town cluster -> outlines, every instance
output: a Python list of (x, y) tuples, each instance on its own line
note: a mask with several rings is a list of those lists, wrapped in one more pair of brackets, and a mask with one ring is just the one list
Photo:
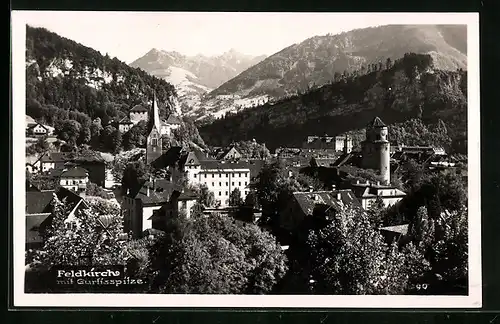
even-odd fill
[[(206, 152), (194, 149), (188, 150), (175, 146), (163, 150), (162, 136), (167, 135), (181, 124), (180, 118), (170, 114), (167, 120), (161, 121), (156, 96), (149, 110), (142, 105), (132, 108), (129, 116), (117, 122), (119, 129), (124, 132), (142, 120), (148, 122), (145, 158), (145, 163), (153, 169), (167, 171), (163, 177), (153, 176), (138, 185), (118, 194), (120, 178), (115, 182), (108, 180), (110, 172), (108, 164), (99, 154), (83, 157), (64, 152), (46, 152), (26, 162), (26, 171), (31, 174), (42, 174), (57, 183), (57, 189), (44, 190), (27, 181), (26, 192), (26, 249), (37, 249), (44, 245), (44, 231), (49, 227), (53, 211), (51, 201), (55, 198), (71, 202), (72, 207), (67, 210), (68, 218), (72, 218), (77, 210), (86, 207), (86, 189), (90, 182), (100, 187), (111, 199), (120, 205), (123, 221), (124, 237), (140, 238), (151, 229), (164, 230), (167, 220), (182, 213), (189, 218), (193, 207), (199, 199), (198, 194), (192, 190), (193, 186), (205, 186), (215, 197), (215, 206), (205, 206), (204, 213), (221, 213), (230, 216), (235, 209), (231, 204), (231, 194), (237, 189), (243, 202), (251, 191), (250, 184), (259, 174), (264, 165), (273, 160), (282, 160), (287, 168), (287, 177), (297, 177), (300, 169), (314, 163), (315, 167), (330, 168), (339, 172), (344, 165), (374, 171), (379, 175), (380, 181), (354, 181), (348, 184), (333, 186), (328, 190), (316, 190), (312, 188), (294, 192), (288, 204), (280, 213), (280, 225), (288, 232), (294, 232), (304, 219), (311, 216), (317, 205), (325, 205), (334, 208), (341, 206), (351, 206), (367, 210), (378, 200), (386, 207), (396, 204), (404, 198), (406, 193), (391, 184), (391, 172), (403, 161), (409, 158), (416, 159), (430, 169), (454, 168), (454, 164), (443, 149), (434, 147), (392, 146), (388, 139), (388, 126), (377, 116), (366, 126), (366, 139), (360, 143), (360, 150), (354, 150), (353, 139), (350, 135), (334, 136), (308, 136), (300, 148), (279, 148), (267, 159), (251, 159), (244, 156), (233, 146)], [(53, 130), (32, 120), (27, 121), (27, 135), (34, 137), (51, 135)], [(408, 225), (403, 225), (379, 229), (392, 238), (406, 233)], [(261, 215), (260, 208), (251, 208), (248, 221), (255, 222)]]

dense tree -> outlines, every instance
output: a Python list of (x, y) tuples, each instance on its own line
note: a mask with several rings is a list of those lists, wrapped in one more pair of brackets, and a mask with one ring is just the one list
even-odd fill
[(135, 125), (127, 132), (123, 136), (123, 146), (125, 150), (129, 150), (138, 147), (145, 147), (146, 142), (147, 130), (147, 122), (141, 121)]
[(410, 236), (414, 243), (426, 257), (430, 262), (431, 267), (428, 294), (447, 294), (466, 293), (467, 289), (468, 275), (468, 233), (467, 210), (465, 207), (455, 211), (443, 213), (440, 218), (434, 219), (430, 217), (425, 207), (420, 207), (416, 216), (410, 226)]
[(239, 188), (235, 188), (230, 194), (229, 201), (229, 205), (232, 206), (239, 206), (243, 204), (243, 200), (241, 196), (241, 190), (240, 192)]
[(276, 230), (279, 226), (279, 212), (286, 201), (288, 201), (292, 192), (299, 188), (299, 185), (296, 180), (290, 179), (287, 175), (283, 162), (279, 161), (276, 161), (265, 164), (258, 175), (250, 185), (251, 189), (255, 190), (259, 204), (262, 208), (262, 216), (260, 220), (261, 223), (267, 225)]
[(166, 293), (204, 293), (227, 294), (262, 294), (272, 292), (287, 270), (286, 258), (272, 236), (255, 225), (241, 223), (219, 215), (213, 215), (207, 217), (190, 220), (188, 225), (184, 227), (181, 234), (176, 236), (175, 245), (165, 244), (160, 256), (169, 265), (160, 269), (168, 268), (168, 272), (163, 276), (164, 280), (163, 284), (159, 284), (160, 291)]
[(134, 190), (144, 181), (148, 179), (151, 174), (150, 168), (141, 161), (137, 161), (128, 163), (123, 171), (123, 174), (121, 182), (121, 187), (124, 194), (129, 190)]
[(351, 210), (347, 209), (332, 215), (332, 221), (321, 227), (311, 228), (308, 236), (305, 242), (297, 242), (290, 249), (289, 255), (292, 259), (290, 276), (288, 280), (293, 283), (291, 290), (297, 293), (350, 294), (403, 294), (414, 289), (416, 284), (425, 274), (428, 269), (428, 264), (420, 253), (410, 244), (400, 251), (395, 244), (388, 246), (384, 243), (382, 236), (371, 223), (367, 214), (359, 210)]
[(26, 147), (26, 154), (29, 155), (46, 152), (50, 147), (50, 145), (47, 140), (47, 139), (46, 135), (37, 139), (36, 143), (33, 144)]
[(81, 129), (81, 124), (74, 120), (60, 120), (56, 125), (55, 133), (58, 137), (66, 142), (71, 145), (76, 145), (80, 135)]
[(85, 192), (87, 196), (94, 196), (98, 197), (107, 198), (107, 193), (103, 188), (92, 182), (88, 182), (86, 187), (86, 191)]
[[(54, 211), (50, 227), (47, 231), (47, 239), (45, 245), (35, 259), (34, 263), (43, 268), (48, 269), (55, 265), (76, 265), (82, 263), (92, 265), (114, 265), (122, 263), (122, 254), (119, 242), (122, 231), (122, 220), (119, 214), (119, 207), (110, 205), (104, 200), (89, 200), (90, 208), (77, 212), (74, 219), (67, 219), (68, 205), (54, 196), (53, 203)], [(102, 222), (105, 216), (106, 221)]]

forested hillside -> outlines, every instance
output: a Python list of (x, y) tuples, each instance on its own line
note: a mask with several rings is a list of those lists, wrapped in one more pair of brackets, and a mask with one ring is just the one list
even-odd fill
[[(228, 114), (223, 118), (200, 128), (201, 136), (212, 145), (222, 146), (235, 141), (254, 138), (259, 142), (264, 142), (270, 150), (280, 146), (300, 146), (307, 135), (338, 135), (352, 130), (363, 129), (370, 120), (378, 116), (387, 124), (396, 124), (392, 132), (394, 139), (400, 143), (448, 145), (458, 152), (465, 152), (467, 128), (467, 72), (460, 69), (456, 71), (444, 71), (436, 69), (430, 55), (409, 53), (394, 62), (388, 61), (370, 71), (356, 71), (350, 74), (341, 76), (335, 82), (283, 100), (273, 104), (269, 103), (234, 114)], [(421, 132), (433, 133), (427, 136), (417, 136)], [(442, 133), (449, 139), (442, 143)], [(418, 122), (407, 122), (412, 119)]]
[(56, 136), (74, 145), (90, 144), (93, 148), (114, 151), (121, 149), (122, 136), (117, 129), (109, 124), (111, 120), (118, 120), (128, 115), (131, 108), (138, 104), (150, 105), (155, 91), (160, 111), (160, 116), (164, 117), (177, 109), (177, 97), (175, 87), (164, 80), (151, 76), (142, 70), (132, 68), (116, 58), (111, 58), (107, 55), (102, 55), (97, 51), (51, 32), (43, 28), (34, 28), (27, 25), (26, 54), (26, 114), (45, 124), (56, 127)]

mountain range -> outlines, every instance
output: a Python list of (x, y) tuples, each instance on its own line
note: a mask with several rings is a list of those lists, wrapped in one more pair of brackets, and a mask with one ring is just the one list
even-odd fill
[[(372, 70), (374, 64), (385, 64), (387, 59), (395, 60), (410, 52), (415, 53), (428, 54), (432, 57), (435, 68), (443, 70), (467, 69), (467, 29), (465, 25), (388, 25), (376, 27), (358, 29), (334, 35), (315, 36), (288, 47), (264, 59), (260, 57), (248, 61), (248, 68), (196, 100), (184, 100), (184, 113), (201, 119), (211, 115), (217, 119), (229, 112), (234, 112), (292, 95), (331, 82), (343, 74), (355, 71), (368, 72)], [(175, 76), (177, 68), (181, 67), (193, 74), (185, 77), (196, 88), (198, 84), (205, 87), (200, 93), (205, 92), (225, 78), (217, 76), (211, 84), (191, 67), (180, 64), (184, 59), (174, 60), (175, 55), (156, 51), (151, 54), (151, 64), (143, 57), (131, 65), (138, 66), (155, 75), (169, 74)], [(162, 64), (156, 63), (163, 56), (169, 57), (164, 59)], [(161, 72), (170, 66), (173, 72)], [(221, 75), (228, 77), (230, 75), (222, 69)], [(191, 62), (191, 66), (197, 65)]]
[[(281, 147), (300, 147), (307, 136), (328, 134), (333, 136), (364, 129), (367, 123), (377, 115), (393, 128), (400, 143), (419, 145), (443, 145), (446, 141), (457, 152), (466, 152), (464, 141), (467, 135), (467, 72), (461, 68), (453, 71), (436, 68), (435, 55), (407, 53), (402, 58), (381, 66), (376, 66), (373, 71), (366, 73), (356, 71), (340, 78), (336, 81), (272, 103), (267, 103), (235, 113), (231, 113), (200, 128), (200, 135), (212, 146), (225, 146), (237, 141), (252, 138), (264, 143), (270, 149)], [(416, 120), (405, 125), (407, 120)]]
[(141, 69), (152, 75), (163, 79), (174, 85), (176, 88), (183, 111), (188, 113), (196, 107), (202, 99), (204, 95), (236, 76), (240, 73), (263, 60), (267, 56), (252, 56), (243, 54), (233, 49), (217, 56), (205, 56), (200, 54), (195, 56), (186, 56), (174, 51), (170, 52), (153, 48), (143, 56), (129, 64), (132, 67)]

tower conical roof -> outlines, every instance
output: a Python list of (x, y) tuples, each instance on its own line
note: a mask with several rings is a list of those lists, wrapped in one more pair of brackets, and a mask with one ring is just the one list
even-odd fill
[(373, 120), (369, 125), (369, 126), (374, 127), (386, 127), (385, 123), (384, 123), (378, 116), (373, 119)]

